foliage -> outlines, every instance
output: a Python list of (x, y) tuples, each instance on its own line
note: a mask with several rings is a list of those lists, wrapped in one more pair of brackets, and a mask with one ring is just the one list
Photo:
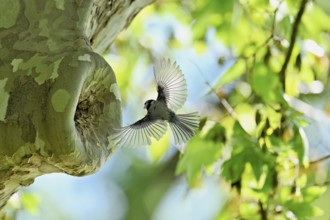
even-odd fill
[[(307, 123), (303, 113), (291, 105), (290, 100), (301, 99), (307, 95), (318, 96), (328, 82), (329, 66), (329, 31), (330, 13), (323, 10), (318, 1), (266, 0), (205, 0), (188, 1), (182, 0), (177, 2), (159, 1), (141, 17), (142, 21), (132, 24), (132, 34), (138, 37), (128, 41), (136, 49), (136, 53), (122, 45), (128, 43), (124, 39), (130, 36), (127, 32), (116, 42), (124, 57), (135, 57), (138, 52), (145, 62), (151, 62), (152, 56), (167, 53), (162, 48), (157, 50), (157, 37), (147, 33), (147, 27), (134, 24), (146, 24), (154, 12), (170, 22), (164, 41), (175, 51), (193, 46), (195, 52), (201, 54), (207, 53), (213, 45), (220, 42), (227, 50), (216, 57), (220, 66), (227, 69), (210, 87), (209, 93), (215, 95), (223, 106), (218, 111), (226, 112), (215, 120), (206, 112), (199, 132), (187, 145), (177, 165), (176, 175), (185, 174), (190, 187), (198, 187), (205, 176), (218, 174), (231, 188), (230, 198), (226, 207), (220, 213), (217, 219), (305, 219), (322, 214), (321, 210), (312, 203), (325, 192), (325, 186), (319, 186), (311, 176), (308, 157), (309, 143), (303, 128)], [(184, 42), (180, 37), (175, 26), (191, 26), (190, 35)], [(179, 22), (173, 25), (168, 17), (169, 11)], [(140, 52), (141, 46), (144, 51), (151, 51), (151, 54)]]
[[(222, 75), (211, 90), (218, 97), (220, 102), (228, 102), (234, 109), (231, 114), (219, 119), (211, 129), (205, 129), (189, 142), (177, 168), (178, 173), (185, 171), (189, 183), (194, 182), (206, 167), (214, 167), (221, 162), (220, 176), (230, 184), (234, 193), (226, 208), (220, 214), (219, 219), (227, 218), (234, 219), (308, 219), (313, 216), (319, 215), (323, 212), (311, 203), (326, 191), (324, 186), (317, 186), (313, 180), (307, 182), (309, 164), (308, 157), (308, 143), (303, 128), (305, 124), (301, 114), (288, 103), (288, 99), (302, 97), (305, 93), (313, 94), (312, 84), (318, 82), (327, 85), (329, 66), (329, 26), (323, 25), (325, 21), (330, 22), (330, 18), (316, 2), (303, 1), (269, 1), (265, 0), (241, 1), (230, 0), (224, 1), (213, 0), (209, 1), (197, 1), (192, 8), (192, 14), (196, 20), (193, 26), (194, 39), (202, 44), (209, 29), (215, 29), (217, 39), (225, 44), (230, 52), (228, 56), (218, 57), (219, 63), (233, 62), (232, 66)], [(246, 90), (239, 88), (243, 83), (251, 94), (244, 94)], [(228, 93), (223, 92), (228, 84), (232, 89)], [(307, 91), (300, 88), (305, 87), (311, 88)]]
[(16, 219), (20, 212), (26, 212), (34, 216), (38, 215), (40, 202), (39, 197), (35, 194), (33, 194), (25, 191), (23, 192), (15, 193), (9, 200), (7, 204), (6, 205), (5, 212), (1, 212), (1, 219), (11, 220), (12, 219)]

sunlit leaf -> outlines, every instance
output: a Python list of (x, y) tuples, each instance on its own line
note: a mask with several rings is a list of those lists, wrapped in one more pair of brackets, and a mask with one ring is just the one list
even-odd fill
[(256, 127), (255, 116), (256, 112), (254, 108), (250, 105), (245, 103), (240, 103), (242, 104), (238, 104), (235, 109), (235, 112), (237, 115), (238, 120), (242, 127), (247, 132), (252, 135), (255, 131)]
[(322, 32), (326, 32), (330, 31), (329, 23), (330, 21), (330, 16), (328, 15), (321, 9), (315, 4), (312, 4), (310, 8), (307, 10), (306, 15), (302, 17), (302, 23), (304, 24), (301, 28), (307, 32), (302, 33), (304, 34), (302, 35), (308, 35), (308, 37), (311, 37), (317, 41), (319, 41), (321, 36), (320, 33)]
[[(202, 39), (205, 34), (207, 29), (212, 26), (216, 26), (220, 27), (227, 26), (228, 23), (230, 23), (230, 14), (232, 13), (233, 7), (235, 3), (235, 0), (224, 0), (226, 1), (218, 0), (211, 0), (206, 2), (204, 1), (202, 6), (193, 12), (193, 16), (196, 18), (196, 22), (194, 23), (193, 28), (194, 38), (197, 39)], [(204, 25), (207, 24), (209, 25)]]
[(238, 150), (239, 152), (241, 149), (241, 147), (246, 145), (250, 146), (255, 144), (253, 137), (250, 136), (237, 121), (236, 121), (233, 126), (233, 132), (231, 142), (232, 140), (233, 149), (234, 151)]
[(270, 70), (267, 66), (261, 63), (259, 63), (255, 65), (254, 70), (252, 77), (252, 85), (255, 92), (258, 95), (262, 98), (265, 103), (270, 103), (270, 104), (275, 101), (279, 98), (278, 95), (279, 88), (278, 87), (279, 83), (277, 74), (276, 74)]
[(242, 76), (245, 72), (245, 62), (242, 60), (237, 60), (230, 68), (230, 69), (225, 72), (220, 78), (218, 82), (215, 84), (218, 86), (222, 86), (226, 84), (230, 83)]
[(311, 218), (309, 217), (317, 216), (323, 213), (322, 212), (319, 208), (318, 208), (312, 205), (311, 203), (307, 202), (300, 202), (292, 200), (290, 200), (284, 204), (285, 208), (293, 212), (297, 219), (308, 220)]
[(40, 198), (36, 195), (30, 193), (24, 192), (26, 193), (22, 193), (21, 198), (21, 202), (23, 207), (30, 213), (36, 215), (34, 214), (38, 214), (39, 210), (39, 208)]
[(288, 40), (290, 36), (292, 27), (292, 20), (290, 16), (291, 15), (285, 15), (277, 25), (275, 30), (278, 35)]
[(321, 196), (327, 189), (327, 187), (323, 186), (312, 186), (304, 188), (301, 191), (303, 197), (305, 202), (313, 202)]
[(206, 140), (198, 136), (194, 136), (189, 142), (185, 148), (185, 152), (177, 165), (176, 174), (181, 174), (185, 171), (189, 184), (191, 185), (196, 177), (201, 174), (202, 169), (210, 165), (218, 160), (220, 156), (221, 152), (221, 143), (216, 143), (210, 140)]
[(249, 1), (249, 4), (254, 7), (261, 7), (261, 8), (269, 5), (269, 0), (253, 0)]
[(154, 139), (152, 139), (152, 143), (149, 148), (149, 153), (151, 157), (153, 162), (157, 162), (163, 157), (165, 153), (168, 149), (170, 145), (170, 130), (168, 129), (164, 136), (158, 141)]
[(295, 96), (299, 95), (299, 92), (300, 78), (298, 74), (299, 73), (291, 73), (286, 75), (286, 93), (291, 96)]
[(251, 166), (257, 181), (259, 179), (263, 171), (263, 166), (264, 162), (263, 155), (260, 149), (257, 144), (253, 139), (253, 138), (248, 135), (237, 122), (234, 127), (233, 142), (232, 140), (233, 149), (231, 157), (224, 162), (222, 176), (228, 180), (235, 182), (239, 180), (245, 168), (245, 166), (248, 162)]
[(270, 127), (275, 130), (281, 127), (281, 121), (282, 115), (280, 111), (280, 107), (276, 108), (275, 106), (267, 106), (267, 115), (269, 122)]
[(293, 148), (297, 154), (299, 160), (299, 164), (302, 165), (304, 164), (305, 158), (305, 153), (307, 153), (306, 148), (308, 143), (305, 142), (302, 135), (303, 135), (300, 130), (297, 126), (294, 126), (293, 133), (294, 131), (293, 144)]
[(194, 44), (194, 48), (197, 53), (200, 54), (204, 53), (207, 48), (207, 46), (205, 42), (203, 41), (195, 41)]
[(230, 159), (226, 160), (223, 165), (223, 169), (222, 176), (228, 180), (232, 181), (230, 182), (235, 182), (239, 180), (245, 168), (245, 166), (248, 162), (251, 165), (253, 172), (257, 181), (259, 180), (261, 175), (263, 171), (263, 156), (260, 151), (259, 152), (256, 148), (252, 148), (248, 146), (241, 151), (242, 152), (232, 155)]

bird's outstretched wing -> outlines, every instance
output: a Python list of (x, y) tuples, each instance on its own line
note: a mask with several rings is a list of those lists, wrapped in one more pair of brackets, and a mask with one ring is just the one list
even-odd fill
[(199, 126), (199, 116), (197, 112), (191, 112), (193, 113), (183, 114), (179, 114), (172, 116), (169, 122), (174, 138), (174, 140), (176, 144), (181, 144), (186, 142), (193, 136), (194, 136), (195, 131)]
[(118, 147), (130, 147), (147, 145), (151, 145), (151, 136), (158, 140), (165, 134), (167, 127), (166, 121), (158, 120), (150, 120), (148, 115), (131, 125), (117, 129), (113, 135), (112, 134), (112, 139)]
[(176, 62), (172, 63), (169, 59), (161, 59), (156, 62), (154, 69), (154, 74), (157, 85), (157, 89), (158, 95), (157, 100), (165, 102), (169, 108), (173, 111), (175, 111), (182, 107), (186, 100), (187, 94), (187, 86), (186, 81), (182, 72)]

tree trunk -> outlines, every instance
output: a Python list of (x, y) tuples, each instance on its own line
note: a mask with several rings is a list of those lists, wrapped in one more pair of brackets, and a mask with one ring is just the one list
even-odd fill
[(56, 172), (63, 172), (77, 176), (90, 174), (98, 170), (106, 161), (114, 147), (109, 143), (108, 138), (114, 128), (119, 126), (121, 120), (120, 95), (112, 69), (98, 53), (103, 52), (107, 49), (120, 31), (129, 24), (136, 14), (154, 0), (20, 0), (0, 0), (0, 164), (0, 208), (4, 205), (8, 198), (22, 186), (30, 185), (37, 176), (47, 173)]

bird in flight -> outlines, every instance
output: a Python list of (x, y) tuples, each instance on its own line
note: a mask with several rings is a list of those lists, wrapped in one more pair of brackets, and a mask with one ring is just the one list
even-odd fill
[(120, 147), (129, 147), (147, 145), (151, 145), (151, 136), (157, 140), (159, 140), (166, 132), (167, 128), (167, 124), (169, 124), (174, 137), (175, 144), (181, 144), (187, 142), (194, 134), (195, 129), (199, 127), (199, 116), (197, 112), (194, 112), (186, 114), (177, 114), (174, 112), (182, 107), (186, 100), (187, 96), (187, 85), (183, 74), (176, 62), (172, 62), (168, 59), (163, 58), (157, 61), (154, 67), (154, 75), (157, 87), (158, 96), (156, 100), (148, 100), (144, 103), (144, 107), (147, 111), (146, 116), (131, 125), (116, 129), (114, 134), (111, 136), (115, 144)]

